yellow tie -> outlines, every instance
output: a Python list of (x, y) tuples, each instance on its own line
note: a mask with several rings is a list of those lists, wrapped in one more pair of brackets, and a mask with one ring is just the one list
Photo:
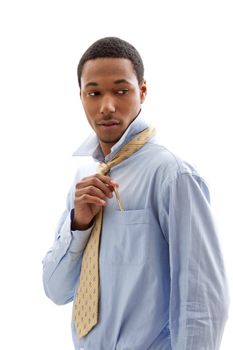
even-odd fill
[[(103, 213), (103, 209), (102, 207), (96, 216), (95, 223), (86, 246), (83, 254), (79, 285), (76, 297), (74, 303), (74, 320), (77, 331), (80, 338), (88, 334), (91, 329), (97, 324), (98, 320), (99, 283), (99, 247)], [(98, 172), (105, 175), (109, 172), (111, 168), (129, 157), (143, 146), (155, 133), (155, 128), (147, 128), (133, 138), (130, 142), (123, 146), (119, 152), (107, 163), (102, 163), (99, 165)], [(119, 199), (117, 196), (118, 202), (119, 204)]]

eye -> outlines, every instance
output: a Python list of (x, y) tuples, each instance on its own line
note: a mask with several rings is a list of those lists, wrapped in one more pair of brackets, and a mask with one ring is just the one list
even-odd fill
[(87, 95), (92, 97), (100, 95), (100, 92), (96, 91), (90, 91), (92, 92), (88, 92)]
[(118, 90), (117, 93), (117, 94), (122, 95), (124, 95), (128, 93), (130, 91), (127, 89), (120, 89), (122, 90)]

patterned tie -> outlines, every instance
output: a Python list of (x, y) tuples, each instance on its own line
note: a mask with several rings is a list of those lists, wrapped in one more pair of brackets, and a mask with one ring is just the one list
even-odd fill
[[(102, 223), (103, 209), (101, 206), (100, 210), (96, 216), (95, 223), (86, 246), (83, 254), (79, 285), (76, 297), (74, 303), (74, 321), (78, 334), (80, 338), (88, 334), (91, 329), (97, 324), (98, 320), (99, 283), (99, 247)], [(128, 144), (124, 145), (116, 155), (107, 163), (101, 163), (98, 169), (98, 173), (105, 175), (109, 172), (111, 168), (129, 157), (143, 146), (155, 133), (155, 128), (147, 128), (133, 138)], [(122, 210), (117, 191), (115, 191), (120, 209)]]

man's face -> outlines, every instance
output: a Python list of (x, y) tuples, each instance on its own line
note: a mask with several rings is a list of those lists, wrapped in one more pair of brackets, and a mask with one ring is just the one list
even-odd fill
[(80, 93), (81, 99), (88, 121), (99, 139), (103, 151), (105, 155), (109, 153), (111, 148), (120, 138), (129, 125), (137, 115), (146, 96), (146, 84), (144, 80), (139, 86), (136, 74), (130, 60), (122, 58), (99, 58), (87, 61), (84, 65), (81, 78), (81, 88)]

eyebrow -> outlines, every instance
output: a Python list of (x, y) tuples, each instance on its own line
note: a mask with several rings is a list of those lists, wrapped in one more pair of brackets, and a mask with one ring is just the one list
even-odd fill
[[(125, 83), (131, 85), (131, 83), (125, 79), (121, 79), (114, 81), (114, 84), (118, 84)], [(87, 82), (89, 83), (85, 84), (85, 88), (89, 86), (98, 86), (98, 83), (94, 82)]]
[(131, 85), (131, 83), (125, 79), (122, 79), (114, 81), (114, 84), (126, 83), (130, 85)]
[(89, 83), (85, 84), (85, 87), (92, 86), (97, 86), (99, 85), (95, 82), (87, 82)]

